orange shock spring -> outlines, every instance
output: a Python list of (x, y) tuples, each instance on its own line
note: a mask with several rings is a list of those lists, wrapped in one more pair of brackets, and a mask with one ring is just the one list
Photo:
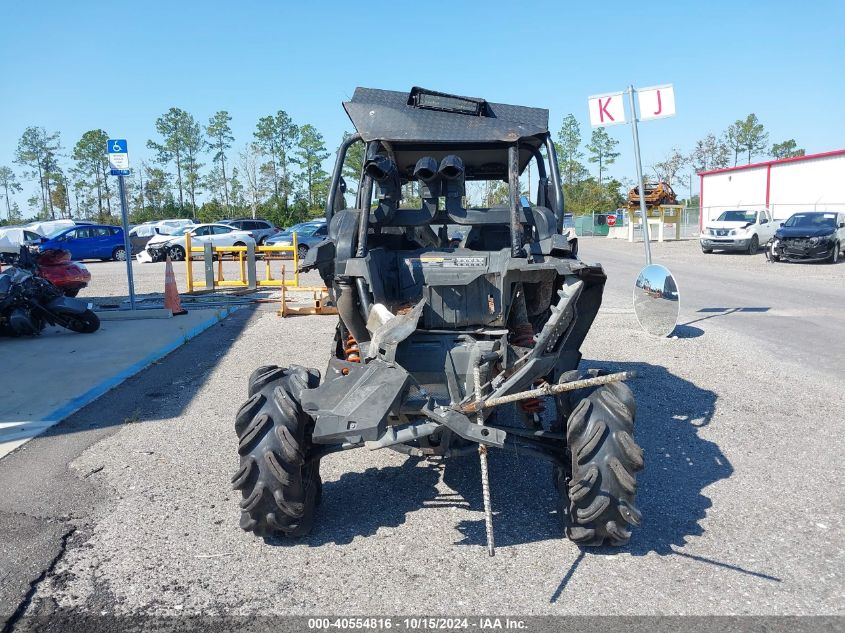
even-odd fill
[[(539, 398), (531, 398), (519, 402), (519, 406), (524, 413), (531, 415), (541, 415), (545, 410), (545, 403)], [(538, 387), (546, 383), (545, 379), (541, 377), (534, 381), (534, 388)]]
[(353, 336), (350, 333), (346, 339), (344, 351), (347, 361), (352, 362), (360, 362), (360, 350), (358, 345)]
[[(514, 328), (512, 340), (512, 344), (522, 347), (534, 347), (534, 332), (533, 328), (530, 324), (526, 323), (518, 325)], [(531, 398), (519, 402), (519, 406), (522, 411), (529, 415), (541, 415), (545, 410), (545, 406), (542, 400), (538, 398)], [(537, 387), (547, 382), (544, 378), (539, 378), (534, 381), (534, 386)]]

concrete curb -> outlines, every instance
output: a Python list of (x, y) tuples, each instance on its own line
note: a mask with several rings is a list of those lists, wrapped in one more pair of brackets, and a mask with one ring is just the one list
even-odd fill
[(60, 422), (139, 372), (183, 345), (193, 338), (221, 321), (236, 311), (239, 307), (230, 307), (218, 311), (215, 316), (201, 323), (184, 334), (182, 338), (171, 342), (152, 352), (141, 360), (107, 379), (45, 416), (44, 421), (52, 425)]
[(169, 309), (163, 308), (157, 308), (155, 309), (127, 310), (117, 310), (95, 311), (101, 321), (135, 320), (142, 319), (170, 319), (173, 315)]

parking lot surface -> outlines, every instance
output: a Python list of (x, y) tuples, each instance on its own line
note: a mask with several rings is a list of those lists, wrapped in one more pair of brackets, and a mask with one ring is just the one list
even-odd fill
[(0, 458), (104, 393), (129, 376), (168, 353), (196, 334), (225, 316), (220, 310), (195, 310), (178, 318), (104, 321), (96, 333), (88, 335), (77, 334), (59, 327), (50, 327), (37, 338), (7, 338), (0, 342), (4, 355), (15, 359), (15, 371), (6, 373), (3, 382), (4, 394), (0, 407)]
[(642, 263), (642, 245), (587, 238), (581, 244), (582, 258), (603, 262), (610, 278), (603, 307), (584, 345), (584, 366), (640, 372), (630, 384), (638, 399), (636, 440), (645, 448), (646, 467), (639, 480), (639, 505), (645, 520), (626, 548), (581, 550), (560, 536), (549, 466), (525, 456), (492, 453), (491, 476), (497, 554), (487, 557), (477, 457), (433, 464), (386, 451), (358, 450), (329, 456), (322, 461), (323, 497), (313, 534), (299, 541), (263, 541), (238, 529), (238, 496), (228, 484), (237, 464), (233, 416), (245, 395), (247, 375), (258, 365), (295, 363), (324, 369), (335, 317), (278, 318), (273, 313), (243, 310), (0, 462), (0, 477), (15, 493), (0, 501), (0, 522), (17, 516), (41, 526), (40, 546), (18, 551), (14, 572), (4, 572), (0, 606), (5, 617), (47, 616), (56, 612), (162, 615), (493, 613), (535, 614), (845, 614), (845, 496), (842, 348), (844, 266), (767, 265), (762, 255), (702, 255), (694, 242), (654, 244), (654, 261), (667, 264), (677, 276), (682, 306), (677, 338), (655, 339), (639, 330), (630, 304), (633, 282)]

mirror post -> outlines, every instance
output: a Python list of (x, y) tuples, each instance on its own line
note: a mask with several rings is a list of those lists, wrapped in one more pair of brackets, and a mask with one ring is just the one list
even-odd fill
[(639, 190), (640, 208), (642, 219), (642, 226), (645, 251), (646, 266), (650, 266), (652, 262), (650, 246), (650, 239), (643, 178), (639, 139), (638, 137), (637, 112), (635, 108), (634, 95), (634, 88), (631, 84), (628, 91), (631, 114), (631, 123), (635, 156), (637, 177)]

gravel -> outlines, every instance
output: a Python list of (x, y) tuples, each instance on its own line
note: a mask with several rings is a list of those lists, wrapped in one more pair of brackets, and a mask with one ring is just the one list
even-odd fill
[[(238, 529), (238, 495), (230, 490), (229, 478), (238, 464), (232, 418), (245, 393), (247, 375), (258, 365), (272, 363), (324, 367), (335, 322), (333, 317), (280, 318), (260, 311), (235, 341), (221, 340), (220, 360), (208, 374), (196, 378), (186, 366), (186, 380), (167, 393), (161, 415), (139, 420), (89, 448), (71, 464), (75, 472), (102, 486), (104, 500), (91, 531), (75, 540), (36, 593), (29, 613), (46, 612), (52, 604), (94, 613), (173, 614), (334, 614), (483, 613), (528, 614), (845, 614), (845, 556), (842, 379), (783, 363), (765, 350), (748, 355), (746, 340), (729, 319), (700, 321), (695, 336), (658, 340), (641, 332), (629, 307), (630, 285), (608, 285), (607, 300), (584, 346), (584, 366), (638, 371), (641, 377), (631, 383), (638, 399), (637, 438), (646, 451), (646, 469), (640, 476), (639, 505), (646, 519), (627, 548), (582, 551), (560, 536), (549, 466), (524, 456), (492, 453), (491, 472), (497, 557), (487, 558), (477, 460), (473, 456), (444, 465), (411, 459), (390, 451), (357, 451), (329, 456), (321, 464), (325, 490), (313, 534), (301, 541), (262, 541)], [(810, 278), (814, 284), (840, 280), (845, 267), (767, 265), (761, 256), (701, 255), (695, 242), (655, 245), (655, 257), (667, 263), (719, 268), (727, 278), (742, 281), (753, 275)], [(643, 245), (618, 244), (619, 251), (634, 259)], [(581, 249), (585, 257), (606, 247), (586, 240)]]

